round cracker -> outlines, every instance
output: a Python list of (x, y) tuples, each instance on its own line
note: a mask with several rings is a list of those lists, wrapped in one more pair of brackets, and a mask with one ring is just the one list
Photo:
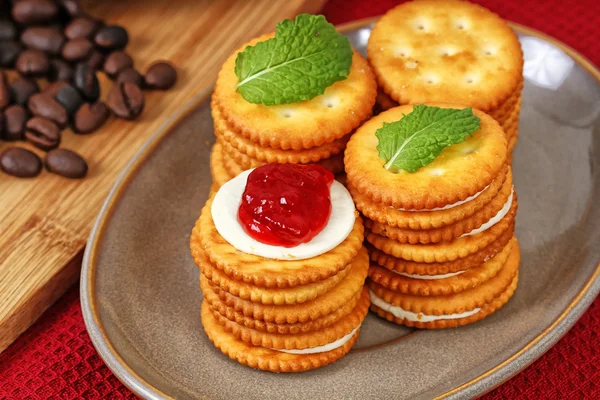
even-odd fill
[(224, 165), (223, 155), (223, 151), (222, 147), (219, 143), (215, 143), (211, 151), (210, 158), (210, 166), (213, 183), (211, 190), (215, 192), (225, 183), (230, 180), (234, 177), (227, 171)]
[(320, 281), (336, 274), (347, 266), (361, 252), (364, 235), (364, 227), (361, 219), (356, 212), (354, 227), (346, 239), (336, 247), (329, 251), (313, 258), (298, 260), (277, 260), (264, 258), (259, 256), (240, 252), (223, 238), (218, 232), (212, 220), (211, 209), (213, 197), (210, 197), (192, 231), (190, 246), (192, 255), (197, 263), (201, 261), (198, 257), (205, 250), (212, 265), (221, 270), (227, 275), (236, 280), (251, 284), (256, 286), (286, 288)]
[(370, 303), (369, 294), (366, 288), (363, 288), (361, 296), (353, 310), (343, 318), (334, 323), (320, 330), (303, 333), (293, 334), (283, 334), (264, 332), (248, 328), (238, 324), (228, 319), (217, 312), (213, 310), (213, 314), (218, 323), (224, 327), (226, 331), (231, 333), (238, 339), (246, 343), (262, 347), (273, 349), (299, 350), (321, 346), (331, 343), (345, 336), (359, 326), (365, 318), (369, 308)]
[(460, 220), (452, 224), (441, 227), (424, 230), (416, 230), (396, 227), (370, 220), (365, 218), (365, 227), (373, 233), (387, 237), (400, 243), (423, 244), (438, 243), (442, 241), (450, 241), (464, 234), (478, 228), (484, 224), (497, 214), (504, 206), (508, 200), (513, 190), (512, 173), (509, 171), (507, 178), (498, 194), (482, 208), (469, 217)]
[(384, 287), (373, 281), (368, 281), (368, 289), (389, 304), (417, 314), (421, 313), (430, 316), (435, 316), (464, 313), (482, 307), (506, 291), (517, 275), (520, 262), (520, 248), (517, 240), (513, 245), (505, 263), (497, 274), (490, 279), (473, 288), (455, 294), (428, 296), (421, 296), (393, 291)]
[(358, 338), (359, 330), (354, 334), (352, 338), (341, 347), (327, 352), (312, 354), (292, 354), (250, 345), (241, 341), (218, 324), (208, 305), (203, 301), (201, 315), (204, 330), (210, 340), (223, 354), (244, 365), (262, 370), (274, 372), (300, 372), (318, 368), (331, 363), (348, 353)]
[(422, 296), (439, 296), (457, 293), (474, 288), (494, 277), (504, 265), (508, 258), (516, 239), (512, 239), (498, 254), (479, 266), (471, 268), (458, 275), (440, 279), (417, 279), (401, 275), (391, 271), (376, 264), (371, 264), (369, 272), (369, 278), (378, 284), (390, 290), (401, 293)]
[(372, 304), (370, 308), (374, 312), (379, 316), (391, 322), (401, 325), (422, 329), (434, 329), (453, 328), (473, 323), (483, 319), (503, 307), (513, 295), (517, 287), (518, 281), (518, 274), (513, 280), (509, 287), (499, 296), (483, 306), (479, 312), (471, 316), (463, 318), (447, 320), (442, 320), (427, 322), (417, 322), (395, 317), (394, 315)]
[(223, 64), (217, 79), (212, 100), (217, 104), (224, 118), (233, 130), (263, 147), (270, 147), (278, 149), (308, 149), (341, 138), (351, 132), (370, 116), (376, 97), (377, 85), (371, 68), (365, 59), (358, 53), (354, 52), (349, 75), (346, 79), (336, 82), (325, 90), (324, 94), (309, 100), (291, 104), (268, 106), (248, 102), (234, 89), (238, 81), (234, 71), (236, 55), (247, 46), (269, 39), (273, 35), (265, 35), (251, 41), (239, 49)]
[[(378, 140), (374, 133), (385, 124), (401, 120), (403, 116), (413, 111), (413, 104), (394, 108), (378, 115), (362, 125), (350, 139), (345, 152), (345, 165), (348, 181), (359, 192), (376, 202), (397, 208), (421, 210), (441, 207), (461, 201), (481, 191), (496, 178), (506, 163), (507, 145), (503, 130), (497, 122), (487, 115), (477, 110), (472, 111), (480, 119), (480, 128), (470, 137), (462, 143), (447, 147), (433, 162), (412, 173), (401, 171), (394, 173), (384, 168), (385, 161), (380, 158), (377, 148)], [(448, 105), (432, 104), (445, 108), (458, 107)]]
[(481, 6), (463, 1), (446, 1), (425, 0), (404, 3), (389, 11), (376, 23), (367, 44), (367, 53), (379, 84), (389, 96), (401, 104), (415, 104), (433, 102), (443, 102), (468, 105), (484, 111), (492, 110), (504, 102), (517, 88), (522, 77), (523, 55), (518, 38), (506, 22), (497, 15)]
[(367, 276), (369, 265), (368, 256), (362, 252), (360, 256), (353, 260), (352, 267), (347, 277), (331, 290), (323, 295), (306, 303), (290, 305), (265, 305), (240, 299), (214, 285), (204, 276), (200, 275), (200, 286), (204, 294), (213, 291), (221, 300), (227, 306), (246, 317), (280, 325), (285, 324), (294, 324), (317, 320), (330, 314), (352, 300), (361, 290)]

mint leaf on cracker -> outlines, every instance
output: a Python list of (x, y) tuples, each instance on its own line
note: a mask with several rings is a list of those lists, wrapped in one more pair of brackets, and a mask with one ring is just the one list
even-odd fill
[(378, 129), (375, 134), (379, 141), (377, 147), (379, 157), (385, 161), (384, 169), (392, 170), (404, 170), (412, 173), (431, 163), (446, 147), (463, 142), (480, 128), (480, 119), (473, 114), (471, 108), (461, 109), (440, 108), (417, 104), (411, 112), (398, 121), (390, 123), (384, 123), (382, 128)]
[(248, 102), (268, 105), (287, 104), (311, 99), (324, 93), (325, 89), (337, 81), (345, 79), (349, 74), (353, 54), (353, 50), (347, 38), (337, 32), (334, 27), (321, 15), (300, 14), (293, 20), (285, 20), (277, 24), (275, 38), (245, 48), (236, 58), (235, 72), (239, 80), (235, 88)]

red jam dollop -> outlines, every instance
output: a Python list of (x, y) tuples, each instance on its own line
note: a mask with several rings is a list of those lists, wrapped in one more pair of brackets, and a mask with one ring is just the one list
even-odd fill
[(331, 212), (330, 187), (334, 179), (333, 173), (318, 165), (277, 164), (268, 164), (255, 169), (249, 174), (238, 211), (238, 219), (247, 234), (256, 240), (266, 244), (287, 247), (292, 247), (308, 242), (318, 234), (326, 225)]

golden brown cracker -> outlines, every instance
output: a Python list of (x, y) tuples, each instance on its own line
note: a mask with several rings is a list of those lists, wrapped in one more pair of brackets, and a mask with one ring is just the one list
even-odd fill
[(216, 191), (225, 183), (234, 177), (225, 169), (223, 158), (223, 149), (219, 143), (215, 143), (211, 151), (210, 160), (210, 165), (211, 173), (213, 181), (213, 186), (211, 186), (212, 191)]
[(520, 261), (520, 251), (518, 242), (515, 242), (504, 265), (497, 274), (490, 279), (473, 288), (455, 294), (443, 295), (421, 296), (410, 294), (406, 294), (390, 290), (372, 281), (368, 281), (367, 285), (370, 291), (387, 303), (413, 313), (421, 313), (430, 316), (435, 316), (464, 313), (482, 307), (497, 297), (507, 289), (517, 275)]
[(518, 204), (516, 193), (513, 193), (513, 200), (512, 205), (508, 213), (496, 224), (489, 229), (474, 235), (460, 237), (450, 242), (444, 242), (424, 245), (422, 244), (403, 244), (382, 236), (366, 231), (366, 237), (367, 241), (380, 250), (395, 257), (407, 260), (427, 263), (453, 261), (457, 259), (465, 257), (478, 251), (484, 248), (496, 239), (512, 225), (516, 214)]
[(369, 263), (367, 255), (362, 252), (354, 262), (348, 276), (328, 292), (310, 301), (301, 304), (289, 305), (266, 305), (243, 300), (229, 293), (210, 283), (208, 279), (201, 274), (200, 279), (200, 286), (207, 299), (210, 291), (214, 292), (225, 305), (246, 317), (280, 325), (285, 324), (294, 324), (317, 320), (334, 312), (352, 300), (361, 290), (368, 273)]
[(437, 275), (451, 273), (464, 270), (478, 266), (493, 257), (498, 253), (506, 246), (513, 236), (514, 230), (514, 222), (511, 226), (495, 240), (487, 246), (480, 250), (463, 258), (460, 258), (453, 261), (426, 263), (405, 260), (389, 255), (367, 243), (367, 248), (369, 252), (371, 260), (375, 263), (392, 271), (403, 273), (425, 275)]
[(218, 232), (213, 222), (211, 212), (212, 196), (207, 202), (192, 231), (190, 242), (190, 248), (195, 261), (199, 256), (201, 251), (205, 251), (212, 264), (234, 279), (258, 286), (272, 288), (276, 287), (281, 288), (297, 286), (319, 281), (336, 274), (347, 266), (357, 255), (361, 251), (364, 235), (364, 229), (361, 218), (357, 214), (354, 226), (347, 238), (336, 247), (325, 253), (312, 258), (300, 260), (277, 260), (264, 258), (259, 256), (240, 252), (223, 238)]
[(365, 219), (365, 227), (373, 233), (387, 237), (400, 243), (421, 244), (438, 243), (442, 241), (450, 241), (481, 226), (497, 214), (503, 207), (508, 200), (513, 190), (512, 174), (510, 170), (502, 188), (495, 197), (482, 208), (469, 217), (460, 220), (452, 224), (441, 227), (424, 230), (416, 230), (404, 228), (400, 228), (377, 222), (369, 219)]
[(377, 85), (371, 67), (359, 53), (354, 53), (349, 75), (346, 79), (336, 82), (325, 90), (324, 94), (307, 101), (290, 104), (270, 106), (249, 103), (234, 89), (238, 81), (234, 71), (235, 60), (239, 51), (246, 47), (268, 39), (273, 35), (265, 35), (251, 41), (236, 51), (223, 65), (218, 75), (212, 99), (218, 106), (224, 118), (233, 130), (263, 147), (268, 147), (284, 149), (308, 149), (343, 137), (352, 131), (370, 116), (376, 97)]
[(293, 349), (303, 349), (321, 346), (331, 343), (345, 336), (355, 329), (360, 326), (368, 311), (370, 303), (369, 294), (366, 288), (363, 288), (361, 296), (355, 307), (348, 315), (332, 324), (320, 330), (303, 333), (293, 334), (284, 334), (272, 333), (251, 329), (238, 324), (228, 319), (217, 312), (213, 310), (213, 314), (218, 323), (224, 327), (226, 331), (231, 333), (238, 339), (246, 343), (267, 348), (292, 350)]
[(358, 337), (359, 331), (355, 333), (353, 337), (341, 347), (324, 353), (308, 354), (291, 354), (247, 344), (237, 339), (218, 324), (208, 305), (203, 301), (201, 316), (204, 329), (209, 339), (223, 354), (240, 363), (249, 367), (272, 372), (300, 372), (318, 368), (334, 362), (350, 351)]
[(487, 112), (491, 116), (498, 121), (501, 125), (512, 113), (517, 105), (520, 101), (522, 96), (522, 91), (524, 84), (524, 80), (522, 77), (520, 81), (516, 90), (510, 96), (507, 100), (496, 108)]
[(422, 296), (438, 296), (454, 294), (471, 289), (480, 285), (495, 276), (505, 264), (507, 260), (516, 239), (512, 239), (507, 246), (496, 255), (481, 265), (471, 268), (457, 275), (438, 279), (420, 279), (399, 274), (391, 271), (376, 264), (371, 264), (369, 272), (369, 278), (376, 283), (390, 290), (401, 293)]
[[(345, 167), (349, 183), (358, 191), (377, 203), (397, 208), (421, 210), (437, 208), (463, 200), (481, 191), (496, 178), (506, 163), (507, 147), (505, 135), (498, 123), (487, 115), (474, 109), (474, 114), (480, 118), (480, 128), (464, 142), (448, 147), (430, 164), (412, 173), (401, 171), (394, 173), (384, 168), (385, 161), (379, 157), (377, 146), (378, 140), (375, 134), (377, 129), (381, 128), (385, 122), (390, 123), (399, 120), (414, 109), (412, 104), (391, 109), (371, 119), (361, 126), (351, 138), (345, 152)], [(436, 104), (442, 107), (458, 107), (454, 106)]]
[(523, 55), (517, 36), (503, 19), (492, 12), (478, 5), (461, 1), (422, 0), (404, 3), (389, 11), (375, 24), (367, 45), (368, 56), (379, 84), (388, 95), (401, 104), (416, 104), (434, 102), (445, 102), (455, 104), (465, 104), (484, 111), (492, 110), (504, 102), (517, 88), (522, 77)]

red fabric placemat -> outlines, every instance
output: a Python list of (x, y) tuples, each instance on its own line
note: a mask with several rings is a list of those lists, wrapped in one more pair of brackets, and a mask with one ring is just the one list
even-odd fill
[[(108, 369), (95, 351), (86, 332), (79, 303), (78, 287), (74, 287), (33, 326), (0, 356), (0, 399), (131, 399), (136, 398)], [(593, 304), (571, 331), (543, 356), (514, 378), (485, 396), (485, 400), (500, 399), (600, 399), (600, 297)], [(479, 2), (505, 18), (539, 30), (557, 38), (579, 51), (594, 63), (600, 65), (600, 17), (597, 0), (582, 1), (506, 0), (484, 0)], [(331, 0), (322, 11), (330, 21), (337, 24), (381, 14), (399, 2), (386, 0), (374, 2), (363, 0)]]

